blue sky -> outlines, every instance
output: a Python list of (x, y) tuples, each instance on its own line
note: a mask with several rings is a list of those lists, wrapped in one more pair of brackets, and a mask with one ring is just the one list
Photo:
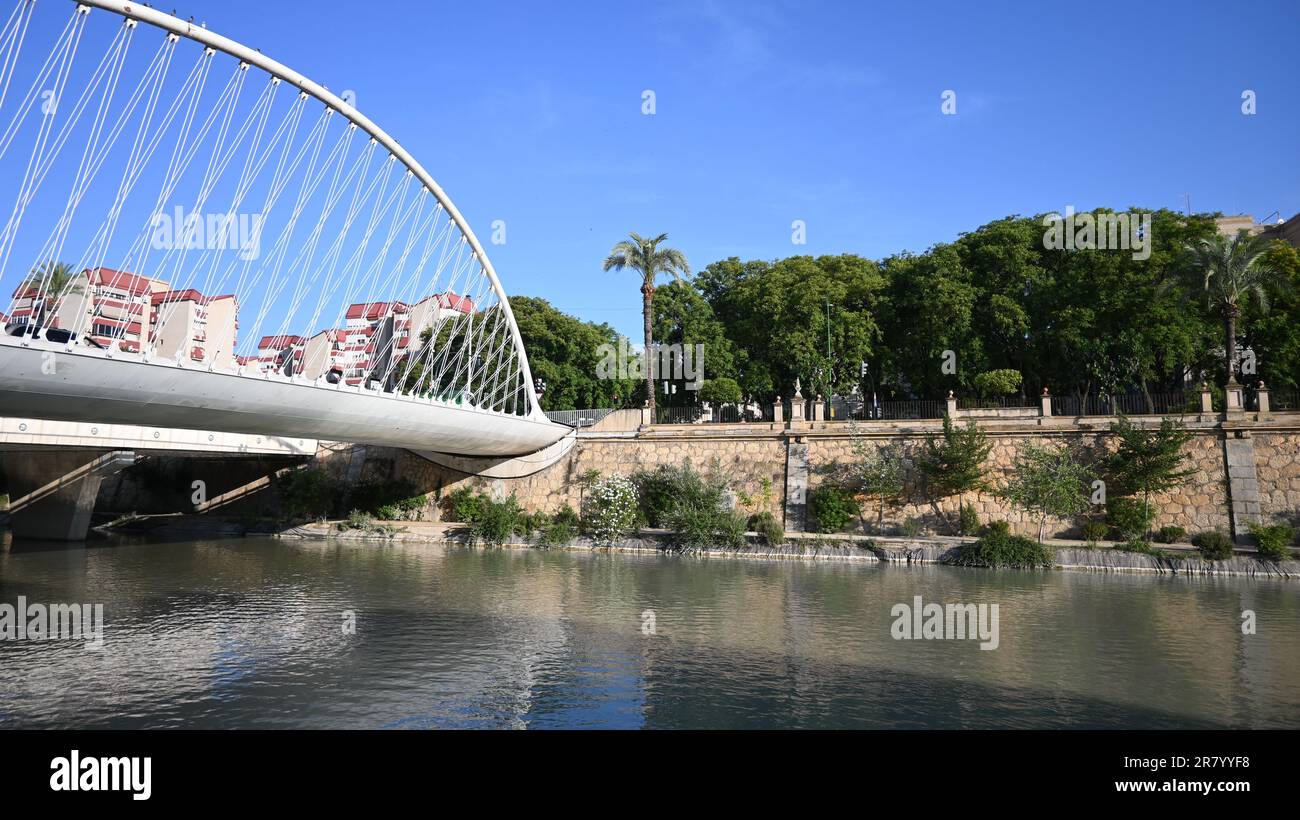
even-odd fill
[[(1232, 9), (1213, 3), (1144, 3), (1115, 8), (1046, 4), (747, 2), (580, 3), (280, 2), (241, 0), (175, 0), (155, 4), (253, 46), (335, 90), (354, 90), (358, 107), (402, 142), (434, 175), (476, 229), (510, 293), (543, 296), (565, 310), (639, 336), (639, 297), (632, 274), (602, 274), (600, 260), (627, 231), (666, 232), (697, 268), (730, 255), (748, 258), (850, 252), (877, 258), (903, 250), (918, 251), (1001, 216), (1100, 206), (1185, 207), (1234, 213), (1300, 213), (1300, 88), (1294, 80), (1300, 41), (1300, 3), (1258, 2)], [(806, 221), (807, 245), (791, 244), (791, 222)], [(956, 91), (957, 115), (941, 114), (941, 93)], [(506, 244), (487, 244), (497, 219), (506, 222)], [(1240, 113), (1245, 88), (1256, 92), (1257, 114)], [(644, 90), (655, 92), (656, 114), (641, 113)]]

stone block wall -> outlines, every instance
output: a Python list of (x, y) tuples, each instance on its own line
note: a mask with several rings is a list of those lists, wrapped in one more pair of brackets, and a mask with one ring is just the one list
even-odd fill
[[(337, 445), (322, 449), (317, 461), (349, 482), (406, 478), (431, 497), (426, 519), (438, 518), (437, 499), (460, 486), (473, 486), (499, 499), (513, 494), (526, 509), (551, 513), (565, 505), (580, 509), (583, 475), (594, 470), (602, 475), (621, 474), (687, 461), (704, 474), (720, 471), (736, 492), (739, 507), (748, 513), (766, 510), (797, 529), (790, 505), (801, 485), (811, 492), (834, 478), (837, 467), (854, 460), (853, 437), (843, 422), (805, 422), (792, 425), (653, 425), (635, 432), (594, 430), (581, 433), (573, 449), (557, 463), (531, 476), (514, 479), (491, 479), (465, 475), (403, 450)], [(1300, 512), (1300, 419), (1276, 415), (1268, 419), (1239, 420), (1227, 430), (1221, 422), (1201, 419), (1188, 423), (1194, 435), (1185, 447), (1193, 473), (1182, 486), (1151, 498), (1157, 515), (1154, 526), (1176, 525), (1191, 533), (1212, 529), (1243, 532), (1249, 482), (1239, 476), (1229, 481), (1230, 445), (1243, 427), (1252, 430), (1258, 497), (1250, 502), (1262, 520), (1296, 522)], [(1010, 474), (1025, 442), (1080, 447), (1091, 460), (1113, 448), (1107, 419), (1002, 419), (979, 419), (993, 442), (987, 477), (992, 485), (1002, 484)], [(903, 505), (885, 509), (883, 531), (896, 532), (908, 518), (918, 519), (923, 529), (944, 534), (958, 515), (958, 499), (928, 500), (918, 472), (910, 470)], [(937, 420), (902, 423), (861, 423), (856, 429), (872, 447), (898, 444), (913, 464), (928, 432), (940, 429)], [(1019, 534), (1037, 535), (1038, 519), (1013, 508), (991, 492), (979, 492), (963, 499), (974, 506), (983, 522), (1006, 519)], [(1080, 520), (1048, 520), (1047, 536), (1077, 537)], [(868, 502), (854, 531), (876, 531), (876, 509)], [(806, 458), (806, 481), (800, 468)]]

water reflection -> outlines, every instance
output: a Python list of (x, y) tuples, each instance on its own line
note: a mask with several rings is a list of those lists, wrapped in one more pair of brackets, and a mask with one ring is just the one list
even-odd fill
[[(200, 542), (136, 543), (86, 549), (19, 549), (0, 552), (0, 602), (103, 602), (106, 626), (104, 651), (86, 653), (79, 642), (0, 641), (0, 727), (615, 727), (1300, 727), (1300, 583), (1243, 579), (1193, 579), (1073, 573), (1018, 573), (822, 562), (777, 562), (244, 539)], [(976, 641), (893, 641), (890, 608), (917, 595), (928, 601), (1000, 604), (1000, 649), (981, 652)], [(1258, 635), (1242, 636), (1239, 615), (1247, 607), (1258, 613)], [(655, 611), (655, 635), (642, 634), (641, 612)], [(343, 634), (344, 610), (356, 612), (357, 634)]]

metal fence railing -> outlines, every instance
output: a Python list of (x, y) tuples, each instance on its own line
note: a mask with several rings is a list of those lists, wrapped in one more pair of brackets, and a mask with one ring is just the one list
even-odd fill
[(1051, 397), (1052, 416), (1111, 416), (1120, 414), (1129, 415), (1175, 415), (1199, 412), (1199, 396), (1180, 392), (1146, 394), (1132, 393), (1104, 396), (1091, 395), (1084, 397), (1069, 395)]
[(1289, 411), (1300, 410), (1300, 391), (1279, 391), (1269, 390), (1269, 403), (1270, 411)]
[(1038, 408), (1041, 402), (1037, 397), (1005, 396), (1006, 397), (982, 398), (968, 397), (958, 398), (958, 409), (992, 409), (1015, 408)]
[(563, 424), (577, 428), (592, 426), (615, 410), (611, 408), (599, 408), (595, 409), (565, 410), (546, 411), (546, 416), (553, 422)]

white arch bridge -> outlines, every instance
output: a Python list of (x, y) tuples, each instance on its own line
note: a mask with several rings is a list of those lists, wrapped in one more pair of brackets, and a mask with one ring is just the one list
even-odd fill
[[(242, 44), (152, 8), (119, 0), (19, 0), (0, 29), (0, 291), (5, 331), (0, 337), (0, 416), (139, 425), (361, 442), (497, 460), (541, 452), (565, 438), (571, 428), (549, 422), (540, 408), (517, 325), (489, 257), (456, 207), (421, 164), (343, 96)], [(458, 125), (450, 117), (441, 124), (450, 134)]]

